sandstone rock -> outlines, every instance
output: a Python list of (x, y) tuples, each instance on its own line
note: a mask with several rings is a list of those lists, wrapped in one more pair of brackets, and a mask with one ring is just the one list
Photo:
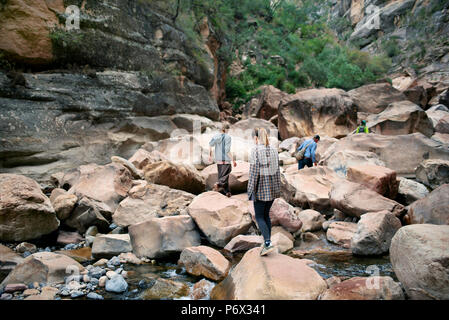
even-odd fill
[(449, 160), (435, 159), (430, 159), (422, 162), (416, 169), (416, 177), (418, 181), (431, 188), (431, 189), (435, 189), (443, 184), (449, 183)]
[(277, 134), (277, 129), (275, 125), (269, 121), (261, 119), (255, 118), (248, 118), (250, 119), (241, 120), (231, 126), (228, 132), (231, 137), (235, 138), (239, 138), (247, 140), (248, 139), (252, 140), (252, 133), (255, 128), (262, 128), (266, 129), (267, 133), (268, 133), (269, 137), (277, 139), (278, 135)]
[(338, 222), (332, 222), (327, 229), (326, 236), (329, 241), (347, 248), (350, 248), (351, 244), (351, 240), (357, 231), (357, 224), (350, 222), (342, 222), (336, 221)]
[(89, 247), (82, 247), (82, 248), (71, 250), (67, 250), (55, 251), (55, 253), (65, 255), (71, 258), (80, 263), (84, 263), (89, 261), (92, 260), (92, 249)]
[(41, 252), (30, 255), (26, 258), (12, 270), (10, 274), (6, 277), (0, 285), (1, 288), (11, 283), (23, 283), (27, 284), (35, 282), (53, 284), (62, 283), (65, 277), (73, 273), (78, 274), (84, 270), (84, 267), (74, 260), (64, 255), (48, 252)]
[(28, 251), (29, 252), (32, 254), (37, 252), (37, 246), (31, 243), (23, 242), (18, 245), (17, 245), (15, 249), (18, 253), (22, 253), (22, 254)]
[(329, 195), (333, 184), (341, 180), (341, 178), (331, 169), (326, 167), (318, 166), (319, 167), (305, 168), (290, 174), (288, 173), (281, 175), (281, 190), (282, 196), (288, 203), (305, 209), (309, 208), (321, 212), (325, 212), (331, 210)]
[(12, 250), (5, 246), (0, 244), (0, 270), (3, 271), (9, 271), (13, 269), (16, 265), (21, 263), (23, 260), (23, 258)]
[[(246, 192), (247, 188), (248, 181), (249, 167), (250, 166), (248, 162), (242, 161), (238, 160), (240, 161), (236, 161), (237, 165), (236, 167), (232, 166), (232, 170), (229, 176), (229, 186), (232, 193)], [(209, 190), (213, 188), (214, 184), (218, 181), (218, 171), (217, 166), (218, 165), (214, 164), (207, 167), (201, 171), (201, 175), (205, 178), (206, 185)]]
[(296, 164), (297, 162), (296, 158), (292, 157), (288, 152), (283, 152), (279, 154), (279, 165), (282, 166), (293, 164)]
[(373, 134), (358, 134), (349, 136), (340, 140), (331, 146), (323, 157), (323, 163), (326, 163), (334, 154), (343, 150), (351, 150), (355, 152), (372, 152), (376, 154), (386, 167), (396, 171), (397, 175), (402, 176), (408, 175), (415, 176), (415, 169), (423, 160), (430, 159), (448, 159), (449, 155), (449, 149), (440, 143), (426, 137), (420, 133), (413, 134), (394, 136), (389, 136)]
[(359, 217), (368, 212), (376, 212), (386, 210), (392, 212), (394, 215), (399, 217), (406, 212), (403, 205), (382, 196), (376, 192), (371, 190), (360, 184), (347, 181), (341, 181), (333, 185), (329, 194), (331, 206), (350, 216)]
[[(272, 206), (270, 210), (270, 218), (273, 226), (279, 225), (283, 227), (288, 231), (294, 233), (300, 229), (303, 223), (297, 213), (295, 209), (282, 198), (278, 198), (274, 200), (274, 201)], [(252, 215), (254, 212), (254, 207), (250, 205)]]
[(129, 234), (110, 234), (106, 235), (100, 235), (96, 237), (93, 243), (92, 250), (92, 254), (95, 259), (102, 258), (111, 258), (118, 255), (122, 253), (130, 252), (133, 250)]
[(115, 276), (110, 279), (106, 281), (105, 288), (105, 290), (110, 292), (117, 293), (121, 293), (126, 291), (128, 287), (128, 285), (125, 279), (121, 275), (117, 274)]
[(92, 226), (96, 226), (98, 230), (105, 233), (109, 231), (109, 223), (105, 216), (111, 217), (111, 208), (107, 204), (90, 199), (86, 197), (84, 197), (79, 200), (78, 204), (73, 212), (70, 217), (63, 222), (68, 226), (77, 229), (79, 233), (84, 233), (88, 228)]
[(287, 151), (291, 154), (293, 154), (293, 153), (300, 144), (302, 140), (301, 138), (297, 137), (291, 137), (282, 141), (279, 145), (279, 149), (282, 151)]
[(246, 232), (251, 227), (251, 216), (248, 210), (248, 203), (236, 199), (228, 198), (220, 193), (211, 191), (202, 194), (196, 197), (188, 207), (189, 214), (210, 242), (216, 246), (223, 247), (233, 238), (238, 235)]
[(24, 176), (12, 174), (0, 174), (0, 241), (22, 241), (35, 239), (52, 232), (59, 227), (59, 223), (49, 199), (43, 194), (38, 184), (33, 180)]
[(347, 179), (350, 181), (361, 184), (370, 189), (380, 194), (381, 195), (391, 199), (395, 199), (397, 195), (399, 186), (396, 175), (396, 172), (392, 170), (385, 167), (372, 165), (359, 165), (349, 167), (347, 173)]
[(350, 97), (345, 91), (338, 89), (309, 89), (290, 95), (283, 99), (279, 107), (279, 117), (278, 121), (279, 131), (281, 139), (286, 139), (295, 136), (301, 137), (314, 135), (318, 132), (329, 137), (343, 137), (350, 133), (356, 125), (357, 119), (357, 111)]
[(408, 76), (402, 76), (392, 79), (392, 87), (402, 92), (408, 89), (416, 80), (415, 78)]
[(374, 276), (370, 277), (355, 277), (333, 285), (320, 296), (320, 300), (405, 300), (404, 295), (399, 284), (390, 277), (386, 276)]
[(4, 4), (2, 10), (0, 17), (0, 32), (7, 41), (3, 41), (0, 46), (0, 50), (4, 51), (18, 60), (33, 64), (48, 64), (54, 59), (52, 44), (50, 37), (50, 29), (59, 26), (58, 14), (64, 13), (65, 10), (63, 1), (40, 2), (31, 4), (27, 1), (23, 0), (14, 0)]
[(393, 236), (401, 226), (401, 221), (388, 211), (382, 211), (380, 212), (372, 212), (364, 214), (359, 221), (357, 225), (357, 231), (352, 238), (351, 243), (351, 248), (354, 255), (381, 255), (388, 252)]
[(216, 300), (226, 299), (229, 300), (261, 300), (274, 299), (297, 300), (315, 300), (327, 287), (326, 283), (317, 272), (308, 266), (304, 262), (299, 259), (295, 259), (285, 255), (275, 253), (262, 257), (260, 255), (260, 248), (254, 248), (247, 252), (241, 260), (223, 281), (214, 287), (211, 294), (211, 299)]
[(74, 244), (80, 243), (80, 242), (84, 241), (84, 238), (77, 232), (69, 232), (60, 230), (58, 234), (57, 243), (61, 245)]
[(322, 227), (323, 222), (325, 221), (325, 217), (318, 212), (317, 211), (308, 209), (309, 210), (304, 210), (298, 213), (298, 216), (302, 223), (303, 224), (301, 230), (302, 232), (317, 231), (321, 229)]
[(139, 171), (134, 165), (134, 164), (127, 160), (117, 156), (112, 156), (111, 159), (112, 162), (117, 163), (122, 165), (129, 170), (132, 175), (134, 179), (143, 179), (143, 177), (142, 172)]
[(243, 112), (243, 114), (247, 117), (259, 118), (263, 119), (268, 120), (273, 116), (278, 114), (278, 107), (280, 102), (287, 94), (271, 85), (264, 85), (257, 89), (261, 91), (261, 93), (251, 100), (246, 106)]
[(433, 140), (434, 140), (439, 143), (443, 144), (447, 146), (449, 145), (449, 134), (445, 134), (436, 132), (431, 138)]
[(158, 278), (155, 282), (152, 287), (146, 290), (142, 295), (142, 299), (147, 300), (156, 299), (154, 300), (167, 299), (174, 299), (190, 295), (189, 294), (189, 288), (187, 284), (180, 282), (168, 279)]
[(199, 246), (197, 247), (193, 247), (185, 248), (181, 253), (178, 264), (184, 266), (187, 272), (196, 276), (202, 276), (215, 281), (222, 281), (227, 275), (231, 266), (230, 262), (219, 252), (216, 250), (206, 246)]
[(418, 200), (410, 205), (410, 208), (405, 218), (406, 221), (411, 224), (424, 224), (449, 225), (449, 208), (448, 204), (449, 198), (449, 184), (444, 184), (433, 191), (424, 198)]
[(191, 217), (187, 215), (182, 215), (159, 218), (154, 218), (138, 224), (132, 225), (128, 228), (133, 251), (138, 257), (155, 258), (165, 257), (173, 253), (180, 253), (184, 248), (200, 245), (200, 236)]
[(263, 238), (262, 236), (250, 235), (239, 235), (235, 237), (224, 247), (224, 250), (229, 251), (227, 252), (234, 253), (240, 251), (247, 251), (251, 249), (256, 247), (260, 247), (263, 243)]
[[(61, 195), (66, 195), (67, 193), (67, 191), (61, 188), (54, 188), (51, 192), (51, 194), (49, 198), (52, 205), (54, 206), (54, 202), (58, 196), (59, 197)], [(60, 173), (61, 175), (61, 181), (58, 182), (57, 185), (62, 185), (60, 184), (64, 175), (64, 173)]]
[(69, 193), (77, 195), (79, 199), (85, 197), (105, 204), (110, 207), (112, 212), (116, 209), (120, 201), (124, 199), (132, 185), (133, 178), (129, 170), (121, 164), (116, 163), (112, 163), (104, 166), (93, 166), (92, 169), (80, 175), (78, 181), (70, 188)]
[(58, 219), (62, 221), (68, 218), (72, 212), (78, 200), (78, 196), (71, 194), (67, 194), (65, 195), (61, 195), (56, 198), (52, 203)]
[(151, 163), (160, 161), (165, 160), (167, 160), (165, 156), (161, 153), (158, 151), (154, 151), (150, 152), (140, 147), (128, 161), (129, 162), (134, 165), (137, 169), (141, 170), (147, 165)]
[(294, 243), (292, 239), (282, 232), (273, 232), (271, 236), (271, 239), (272, 243), (275, 247), (277, 249), (278, 253), (284, 253), (290, 250), (294, 247)]
[(449, 132), (449, 127), (448, 123), (449, 115), (449, 111), (445, 106), (441, 105), (437, 105), (430, 108), (426, 111), (426, 113), (428, 117), (431, 121), (436, 132), (441, 133), (448, 134)]
[(428, 189), (422, 184), (413, 180), (400, 177), (399, 180), (399, 184), (397, 200), (401, 203), (408, 205), (412, 204), (413, 202), (426, 197), (429, 193)]
[(359, 87), (348, 92), (349, 96), (353, 100), (355, 105), (358, 107), (358, 111), (377, 114), (383, 111), (392, 103), (407, 100), (406, 96), (401, 92), (392, 87), (389, 83), (377, 83), (375, 84), (370, 84)]
[(449, 243), (449, 226), (445, 225), (444, 226), (425, 224), (420, 224), (402, 227), (395, 235), (392, 240), (390, 250), (390, 259), (395, 273), (402, 284), (408, 296), (412, 299), (430, 299), (445, 300), (449, 299), (449, 278), (448, 265), (444, 262), (449, 260), (449, 252), (447, 249), (447, 243)]
[(161, 161), (149, 164), (143, 169), (145, 177), (145, 180), (151, 183), (159, 184), (169, 186), (170, 188), (177, 189), (197, 194), (202, 193), (205, 189), (205, 183), (204, 179), (198, 171), (194, 167), (186, 165), (176, 164), (169, 161)]
[(197, 300), (208, 299), (211, 291), (215, 285), (216, 284), (212, 282), (205, 279), (203, 279), (198, 282), (194, 284), (192, 291), (190, 295), (193, 300)]
[(371, 131), (377, 134), (388, 135), (395, 135), (408, 134), (416, 132), (420, 132), (430, 138), (434, 132), (432, 123), (429, 119), (425, 111), (415, 104), (409, 101), (392, 102), (385, 110), (378, 114), (369, 116), (367, 120), (367, 125)]
[(143, 263), (143, 261), (136, 256), (136, 255), (131, 252), (127, 252), (125, 253), (120, 253), (119, 257), (120, 261), (120, 263), (127, 263), (132, 264), (139, 265)]
[(367, 151), (339, 150), (335, 152), (323, 161), (322, 164), (334, 170), (340, 177), (345, 178), (347, 175), (347, 171), (349, 167), (362, 165), (366, 165), (385, 166), (385, 163), (379, 159), (379, 158), (375, 153)]
[(170, 188), (166, 186), (148, 183), (145, 182), (130, 189), (128, 193), (128, 197), (121, 201), (112, 218), (116, 225), (124, 227), (142, 222), (155, 217), (159, 217), (186, 214), (186, 209), (195, 196), (184, 191)]

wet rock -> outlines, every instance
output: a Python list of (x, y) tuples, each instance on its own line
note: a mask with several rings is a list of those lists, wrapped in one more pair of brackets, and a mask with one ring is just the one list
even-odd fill
[(80, 263), (83, 263), (92, 260), (92, 251), (90, 247), (85, 247), (81, 248), (72, 250), (67, 250), (55, 251), (55, 253), (62, 254), (67, 256), (71, 258)]
[(211, 299), (215, 300), (228, 299), (235, 299), (240, 300), (244, 299), (257, 300), (261, 299), (310, 300), (315, 300), (327, 287), (326, 283), (316, 271), (311, 268), (303, 261), (284, 255), (275, 253), (262, 257), (260, 255), (260, 248), (254, 248), (247, 252), (236, 266), (231, 271), (225, 280), (214, 287), (211, 294)]
[(191, 294), (190, 292), (190, 297), (194, 300), (205, 300), (209, 298), (211, 290), (212, 290), (215, 285), (216, 284), (212, 282), (205, 279), (203, 279), (194, 284)]
[(93, 300), (104, 300), (104, 297), (96, 293), (92, 292), (91, 291), (88, 295), (87, 293), (87, 298)]
[(146, 300), (154, 299), (159, 300), (163, 298), (166, 299), (173, 299), (183, 297), (189, 295), (189, 288), (187, 284), (175, 281), (168, 279), (158, 278), (155, 282), (152, 287), (148, 289), (142, 294), (142, 298)]
[(230, 262), (219, 252), (212, 248), (205, 246), (199, 246), (197, 247), (193, 247), (185, 248), (181, 253), (178, 264), (184, 266), (188, 273), (198, 276), (202, 276), (215, 281), (220, 281), (226, 277), (231, 266)]
[(381, 255), (388, 252), (393, 236), (402, 226), (400, 220), (391, 213), (387, 211), (382, 211), (380, 212), (373, 212), (364, 214), (361, 218), (357, 225), (357, 230), (351, 241), (351, 248), (354, 255)]
[(390, 250), (390, 259), (395, 273), (405, 290), (409, 298), (420, 300), (445, 300), (449, 299), (449, 275), (448, 268), (449, 252), (447, 249), (447, 243), (449, 243), (449, 225), (417, 224), (403, 227), (396, 233), (392, 240)]
[(123, 276), (117, 274), (110, 279), (106, 281), (105, 290), (109, 292), (120, 293), (127, 291), (128, 285), (126, 281), (123, 277)]

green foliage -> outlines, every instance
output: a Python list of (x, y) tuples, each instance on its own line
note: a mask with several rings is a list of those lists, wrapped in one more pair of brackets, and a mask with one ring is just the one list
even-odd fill
[(390, 39), (383, 41), (381, 45), (386, 54), (390, 57), (393, 57), (398, 55), (401, 53), (401, 49), (399, 47), (398, 40), (395, 38), (390, 38)]

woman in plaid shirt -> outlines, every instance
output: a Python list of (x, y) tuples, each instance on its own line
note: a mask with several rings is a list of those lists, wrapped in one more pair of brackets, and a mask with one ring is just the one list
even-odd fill
[(280, 174), (278, 153), (277, 150), (269, 145), (268, 134), (264, 128), (254, 129), (253, 135), (256, 145), (251, 151), (250, 160), (250, 168), (248, 186), (248, 199), (253, 201), (256, 220), (259, 228), (264, 238), (264, 244), (260, 255), (265, 255), (274, 250), (274, 246), (271, 243), (271, 222), (269, 213), (274, 200), (280, 196)]

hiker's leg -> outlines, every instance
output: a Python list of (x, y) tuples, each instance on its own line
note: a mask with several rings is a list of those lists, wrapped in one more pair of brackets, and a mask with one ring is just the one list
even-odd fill
[(272, 226), (270, 216), (270, 210), (272, 206), (273, 202), (274, 201), (267, 201), (266, 203), (265, 201), (264, 215), (264, 219), (266, 223), (268, 230), (268, 238), (270, 241), (271, 243), (271, 230)]
[(298, 161), (298, 170), (300, 170), (304, 168), (305, 164), (305, 160), (303, 159), (302, 159)]
[(309, 167), (313, 167), (313, 163), (311, 158), (305, 158), (306, 165)]
[(265, 242), (270, 240), (271, 224), (270, 222), (270, 229), (268, 226), (265, 217), (265, 211), (266, 203), (263, 201), (259, 201), (255, 200), (253, 204), (254, 204), (255, 216), (258, 227), (261, 232)]
[(223, 172), (222, 177), (220, 183), (221, 181), (225, 194), (230, 193), (229, 182), (229, 177), (232, 170), (232, 165), (230, 164), (226, 164), (222, 165), (222, 167)]

